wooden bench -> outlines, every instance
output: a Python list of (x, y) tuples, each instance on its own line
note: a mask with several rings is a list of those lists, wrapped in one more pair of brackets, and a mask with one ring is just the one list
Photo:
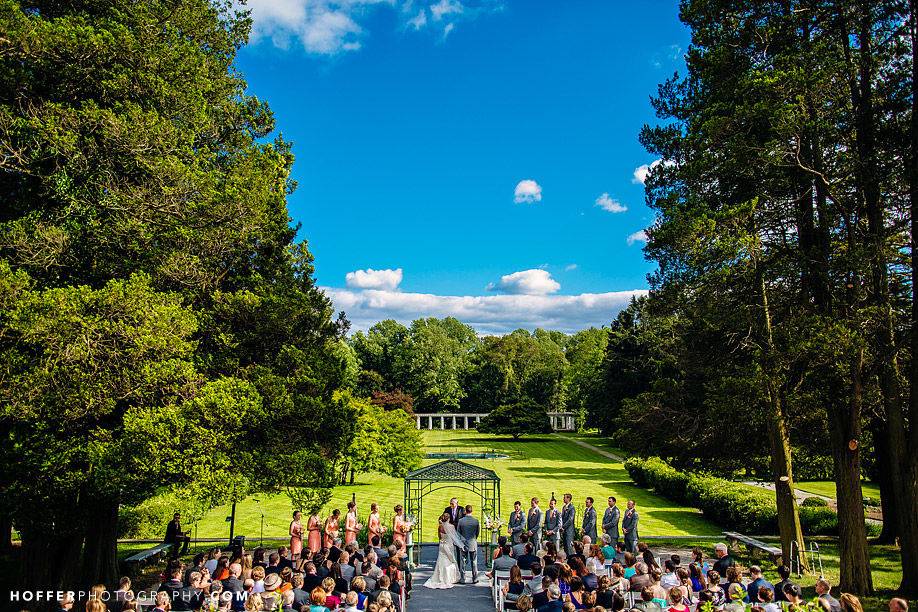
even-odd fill
[(130, 573), (136, 573), (136, 568), (152, 559), (158, 559), (171, 549), (173, 544), (163, 542), (148, 549), (135, 554), (125, 559), (124, 562), (128, 568)]
[(741, 543), (746, 546), (748, 552), (755, 556), (760, 552), (767, 554), (776, 564), (783, 555), (781, 548), (772, 546), (755, 538), (735, 532), (723, 532), (728, 541), (730, 548), (736, 550)]

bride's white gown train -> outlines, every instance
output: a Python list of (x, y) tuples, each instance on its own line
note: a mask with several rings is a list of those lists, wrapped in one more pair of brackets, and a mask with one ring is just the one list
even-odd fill
[(460, 575), (457, 560), (455, 556), (455, 546), (463, 546), (454, 526), (449, 523), (444, 523), (444, 532), (440, 537), (438, 555), (434, 570), (430, 578), (425, 582), (424, 586), (433, 589), (446, 589), (451, 588), (460, 580)]

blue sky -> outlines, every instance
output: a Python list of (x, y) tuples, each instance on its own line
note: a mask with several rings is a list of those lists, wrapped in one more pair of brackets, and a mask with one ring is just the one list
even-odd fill
[(241, 51), (238, 61), (253, 94), (268, 100), (276, 114), (278, 130), (294, 142), (296, 191), (289, 199), (290, 210), (316, 257), (317, 280), (360, 330), (380, 319), (456, 315), (486, 334), (539, 326), (569, 331), (608, 323), (631, 296), (644, 289), (652, 264), (642, 257), (640, 231), (653, 221), (635, 170), (654, 161), (636, 141), (641, 124), (655, 121), (649, 99), (659, 82), (684, 66), (682, 54), (688, 45), (688, 32), (678, 21), (677, 1), (371, 0), (249, 0), (255, 22), (252, 43)]

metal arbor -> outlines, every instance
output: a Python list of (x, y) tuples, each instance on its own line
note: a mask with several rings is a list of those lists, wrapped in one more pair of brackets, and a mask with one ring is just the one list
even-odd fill
[(497, 517), (500, 509), (500, 479), (494, 471), (453, 459), (449, 459), (411, 472), (404, 479), (404, 505), (406, 515), (414, 517), (415, 533), (420, 533), (423, 508), (423, 498), (431, 492), (450, 487), (465, 489), (479, 496), (480, 500), (480, 516)]

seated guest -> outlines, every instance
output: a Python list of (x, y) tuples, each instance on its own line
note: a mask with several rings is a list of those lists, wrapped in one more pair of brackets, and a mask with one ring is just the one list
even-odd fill
[(525, 546), (525, 553), (522, 555), (517, 557), (517, 564), (524, 568), (531, 567), (535, 562), (542, 566), (542, 561), (536, 556), (532, 554), (532, 544), (528, 542)]
[(758, 589), (758, 600), (764, 609), (764, 612), (781, 612), (780, 606), (774, 602), (774, 591), (763, 586)]
[(611, 573), (611, 578), (609, 578), (609, 589), (615, 592), (623, 594), (630, 590), (630, 581), (624, 578), (624, 569), (622, 565), (618, 563), (612, 564)]
[(188, 583), (189, 577), (192, 571), (202, 572), (205, 567), (206, 555), (203, 553), (197, 553), (194, 557), (192, 563), (186, 567), (184, 575), (184, 583)]
[[(598, 545), (595, 544), (590, 546), (586, 567), (596, 574), (605, 573), (606, 558)], [(607, 533), (602, 535), (607, 536)]]
[(374, 551), (370, 551), (365, 557), (365, 561), (360, 564), (360, 576), (364, 581), (368, 591), (375, 591), (376, 583), (379, 577), (383, 575), (383, 571), (376, 565), (376, 554)]
[(671, 559), (664, 560), (664, 565), (660, 583), (662, 587), (668, 590), (680, 584), (680, 582), (676, 574), (676, 567)]
[(351, 559), (349, 553), (345, 551), (339, 556), (338, 565), (339, 566), (342, 578), (348, 582), (354, 578), (356, 574), (356, 571), (354, 566), (350, 564)]
[(205, 596), (200, 586), (201, 576), (200, 572), (195, 571), (191, 573), (188, 584), (180, 589), (172, 599), (171, 604), (171, 609), (177, 611), (184, 611), (199, 610), (202, 606), (205, 600)]
[[(393, 603), (398, 609), (401, 605), (400, 592), (399, 590), (392, 591), (398, 588), (392, 584), (390, 578), (384, 575), (379, 578), (377, 585), (377, 589), (370, 594), (369, 601), (379, 603), (388, 598), (390, 607)], [(392, 597), (394, 593), (396, 596)]]
[[(562, 595), (566, 595), (570, 593), (570, 584), (574, 575), (571, 567), (566, 564), (557, 566), (558, 576), (557, 583)], [(555, 568), (549, 568), (548, 573)]]
[(529, 536), (525, 533), (520, 534), (520, 541), (512, 546), (512, 553), (514, 557), (518, 558), (527, 553), (526, 545), (529, 541)]
[(292, 579), (293, 607), (298, 610), (303, 606), (309, 603), (310, 597), (310, 591), (304, 588), (305, 581), (304, 574), (298, 572), (294, 574)]
[(746, 609), (744, 601), (746, 597), (746, 591), (742, 584), (737, 582), (734, 582), (729, 584), (726, 590), (727, 594), (728, 603), (724, 606), (724, 610), (731, 612), (745, 612)]
[(308, 609), (309, 612), (329, 612), (329, 608), (326, 606), (327, 598), (327, 592), (321, 587), (316, 587), (310, 594), (310, 600), (311, 604)]
[(74, 606), (75, 600), (73, 593), (69, 592), (65, 592), (62, 597), (58, 600), (59, 612), (70, 612)]
[(770, 591), (774, 591), (774, 585), (764, 578), (762, 574), (762, 569), (756, 565), (749, 566), (749, 571), (751, 582), (745, 587), (748, 594), (748, 602), (753, 604), (762, 603), (758, 598), (759, 588), (764, 587)]
[(663, 574), (659, 568), (655, 568), (649, 572), (650, 580), (650, 585), (654, 593), (654, 598), (663, 608), (668, 607), (669, 603), (669, 594), (667, 590), (661, 586), (660, 582)]
[(233, 594), (233, 599), (242, 599), (238, 596), (243, 592), (243, 584), (240, 578), (242, 570), (241, 565), (237, 563), (229, 564), (228, 571), (228, 575), (225, 579), (221, 579), (224, 592)]
[(800, 586), (793, 583), (788, 583), (783, 588), (784, 596), (784, 600), (789, 605), (786, 607), (795, 606), (801, 606), (805, 603), (802, 594), (802, 590)]
[(548, 597), (548, 588), (554, 585), (553, 581), (548, 575), (543, 575), (541, 579), (541, 587), (539, 591), (532, 594), (532, 602), (534, 608), (538, 609), (547, 604), (549, 600)]
[(333, 540), (333, 544), (330, 548), (326, 557), (326, 558), (334, 563), (337, 563), (343, 551), (342, 545), (342, 541), (339, 537)]
[(647, 567), (648, 572), (654, 569), (662, 569), (657, 562), (656, 558), (650, 549), (644, 544), (641, 545), (645, 547), (641, 554), (641, 558)]
[(788, 584), (792, 584), (790, 577), (790, 569), (784, 565), (780, 565), (777, 569), (780, 581), (774, 584), (774, 602), (780, 602), (785, 601), (784, 596), (784, 587)]
[(391, 592), (381, 592), (376, 603), (378, 604), (380, 612), (398, 612), (400, 604), (400, 599), (393, 596)]
[(126, 576), (120, 579), (118, 589), (113, 594), (112, 600), (117, 609), (122, 609), (125, 601), (132, 601), (135, 597), (133, 592), (131, 589), (131, 579)]
[(339, 608), (340, 611), (345, 612), (358, 612), (357, 604), (359, 599), (358, 594), (354, 591), (349, 591), (344, 597), (344, 601), (342, 607)]
[(670, 590), (668, 599), (669, 603), (668, 612), (690, 612), (690, 607), (684, 603), (684, 594), (681, 588), (676, 586)]
[(498, 553), (492, 563), (492, 569), (495, 571), (505, 571), (518, 565), (517, 560), (512, 557), (511, 554), (512, 550), (509, 544), (505, 544), (496, 552)]
[(612, 561), (617, 560), (616, 548), (613, 544), (610, 535), (604, 533), (601, 538), (602, 544), (600, 550), (602, 553), (603, 557), (610, 565)]
[(583, 582), (581, 578), (577, 576), (572, 576), (567, 600), (574, 604), (574, 608), (578, 610), (587, 608), (584, 604), (584, 593)]
[(554, 584), (550, 584), (546, 590), (548, 600), (546, 604), (537, 608), (537, 612), (554, 612), (563, 610), (563, 602), (561, 599), (561, 592), (558, 585)]
[(529, 595), (523, 594), (516, 601), (516, 610), (523, 612), (530, 612), (533, 610), (532, 601)]
[(357, 596), (356, 608), (360, 610), (365, 609), (365, 604), (369, 594), (366, 581), (360, 576), (355, 577), (351, 583), (351, 592), (355, 592)]
[(518, 565), (514, 565), (509, 568), (509, 579), (502, 588), (505, 601), (510, 602), (515, 602), (524, 593), (526, 586), (522, 578), (522, 574)]
[(542, 590), (543, 567), (540, 561), (535, 561), (529, 566), (532, 577), (527, 583), (525, 592), (531, 596), (541, 592)]
[(610, 608), (613, 604), (615, 591), (611, 587), (611, 579), (607, 576), (600, 576), (598, 582), (598, 587), (596, 591), (595, 605), (605, 608)]
[(715, 607), (722, 607), (727, 601), (727, 595), (723, 588), (720, 585), (720, 574), (715, 570), (709, 570), (707, 577), (707, 588), (704, 592), (710, 593), (710, 600), (714, 603)]
[(701, 569), (703, 575), (707, 575), (711, 568), (709, 563), (705, 560), (703, 551), (699, 548), (695, 547), (692, 551), (692, 563), (698, 564)]
[(229, 578), (229, 569), (230, 561), (229, 557), (225, 555), (221, 555), (218, 560), (217, 566), (215, 570), (212, 574), (213, 579), (216, 580), (223, 581)]
[(341, 602), (339, 592), (336, 592), (336, 581), (331, 575), (323, 579), (322, 586), (326, 594), (325, 604), (328, 608), (333, 610), (339, 606)]
[(269, 573), (264, 580), (264, 591), (261, 595), (267, 609), (272, 610), (277, 607), (277, 602), (279, 601), (278, 592), (279, 589), (282, 585), (282, 581), (279, 573)]
[(830, 612), (840, 612), (841, 608), (840, 601), (831, 595), (831, 584), (823, 578), (821, 578), (816, 581), (815, 589), (819, 600), (827, 604)]
[(623, 574), (624, 578), (629, 579), (633, 577), (636, 573), (636, 560), (634, 556), (631, 552), (624, 552), (624, 572)]
[(257, 547), (253, 552), (253, 568), (257, 566), (266, 567), (267, 563), (265, 562), (265, 558), (266, 550), (261, 547)]
[(265, 575), (274, 574), (279, 574), (282, 568), (280, 562), (280, 557), (278, 553), (271, 553), (269, 556), (269, 561), (267, 566), (265, 569)]
[(259, 565), (253, 566), (252, 579), (254, 583), (253, 593), (258, 594), (264, 592), (265, 588), (264, 586), (265, 572), (265, 568)]
[[(167, 612), (170, 608), (170, 598), (167, 592), (163, 591), (160, 591), (156, 594), (153, 612)], [(91, 600), (88, 603), (100, 604), (104, 606), (99, 600)], [(87, 604), (87, 612), (92, 612), (92, 611)], [(95, 606), (92, 610), (96, 610)]]
[(730, 566), (727, 571), (726, 580), (727, 583), (725, 587), (729, 601), (736, 601), (736, 592), (741, 592), (743, 596), (739, 599), (744, 602), (748, 601), (746, 589), (742, 581), (742, 570), (737, 566)]
[(654, 599), (654, 594), (652, 588), (646, 585), (641, 591), (641, 601), (636, 601), (634, 604), (634, 609), (646, 612), (662, 612), (662, 607)]
[(694, 594), (694, 588), (689, 576), (689, 571), (683, 567), (677, 567), (676, 574), (680, 583), (678, 586), (683, 592), (684, 601), (689, 605), (693, 604), (695, 599)]
[(651, 577), (647, 573), (647, 567), (643, 562), (639, 562), (634, 565), (635, 574), (629, 580), (630, 584), (629, 591), (638, 592), (642, 591), (644, 587), (649, 587), (652, 583)]
[(586, 558), (584, 554), (584, 544), (580, 541), (576, 541), (573, 543), (574, 553), (568, 556), (568, 562), (575, 558), (580, 559), (586, 566)]
[(494, 550), (492, 554), (492, 561), (502, 554), (503, 547), (508, 544), (507, 537), (503, 535), (498, 537), (497, 545)]
[(170, 601), (176, 598), (179, 590), (183, 588), (184, 584), (181, 578), (182, 574), (181, 566), (173, 566), (169, 572), (169, 579), (161, 584), (157, 592), (167, 592), (170, 597)]

